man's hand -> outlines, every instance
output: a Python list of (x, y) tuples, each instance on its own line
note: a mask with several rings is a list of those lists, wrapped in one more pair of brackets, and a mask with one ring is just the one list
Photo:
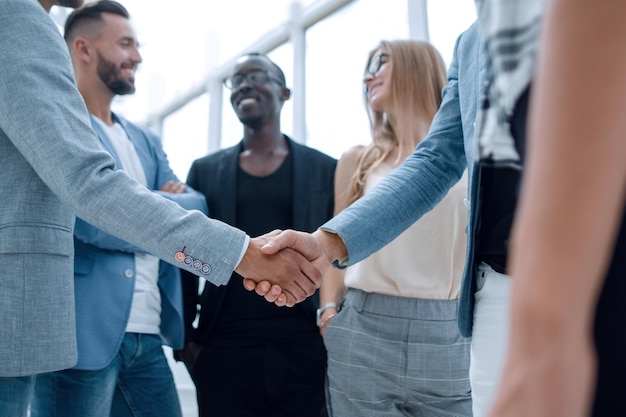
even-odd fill
[(203, 348), (201, 344), (194, 342), (189, 342), (184, 345), (183, 349), (176, 351), (178, 358), (183, 362), (187, 369), (190, 376), (193, 378), (193, 370), (197, 359), (199, 355)]
[[(264, 282), (264, 288), (273, 284), (282, 291), (282, 296), (272, 297), (271, 303), (278, 300), (277, 305), (286, 305), (290, 307), (312, 295), (320, 285), (322, 273), (303, 255), (289, 248), (271, 253), (264, 253), (260, 248), (268, 242), (268, 235), (267, 235), (251, 239), (244, 257), (235, 271), (256, 286), (257, 283)], [(276, 231), (269, 234), (276, 235)]]
[[(261, 249), (264, 254), (271, 255), (279, 254), (280, 252), (290, 248), (298, 252), (311, 262), (312, 265), (319, 271), (321, 275), (329, 268), (334, 260), (341, 258), (347, 255), (347, 250), (342, 240), (338, 235), (324, 231), (319, 230), (311, 234), (290, 230), (286, 230), (278, 234), (272, 232), (272, 236)], [(286, 301), (289, 295), (282, 291), (280, 286), (272, 285), (267, 280), (259, 281), (244, 279), (244, 287), (250, 291), (255, 290), (257, 294), (265, 297), (267, 301), (273, 302), (277, 305), (289, 305)]]
[(167, 182), (160, 188), (160, 191), (167, 192), (175, 194), (179, 193), (183, 193), (186, 191), (186, 187), (185, 183), (175, 182), (171, 180)]

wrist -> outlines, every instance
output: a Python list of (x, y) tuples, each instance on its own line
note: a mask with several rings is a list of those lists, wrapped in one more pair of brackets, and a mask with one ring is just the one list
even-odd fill
[(323, 320), (327, 318), (331, 314), (335, 314), (339, 311), (337, 303), (333, 302), (327, 302), (317, 309), (316, 316), (316, 326), (320, 327)]
[(319, 229), (312, 234), (314, 235), (322, 247), (329, 263), (333, 264), (336, 260), (347, 259), (347, 249), (343, 240), (338, 234), (332, 231), (323, 229)]
[(338, 313), (329, 313), (327, 316), (320, 321), (319, 326), (318, 326), (323, 337), (325, 331), (325, 327), (330, 323), (330, 321), (336, 317)]

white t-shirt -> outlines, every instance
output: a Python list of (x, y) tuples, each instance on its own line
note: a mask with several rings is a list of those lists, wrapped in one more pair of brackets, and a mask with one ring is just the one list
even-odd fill
[[(126, 328), (127, 332), (150, 334), (160, 334), (160, 324), (161, 300), (158, 286), (159, 258), (145, 253), (135, 253), (135, 266), (136, 278), (133, 299), (128, 323)], [(102, 120), (94, 118), (100, 123), (116, 152), (122, 168), (127, 175), (139, 183), (147, 187), (147, 181), (143, 167), (133, 144), (128, 137), (126, 132), (119, 123), (115, 123), (111, 126), (106, 125)]]

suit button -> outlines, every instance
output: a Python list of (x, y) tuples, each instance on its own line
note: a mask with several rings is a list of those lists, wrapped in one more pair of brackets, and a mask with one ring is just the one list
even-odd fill
[(133, 278), (133, 276), (134, 274), (132, 269), (125, 269), (124, 272), (124, 276), (127, 278)]

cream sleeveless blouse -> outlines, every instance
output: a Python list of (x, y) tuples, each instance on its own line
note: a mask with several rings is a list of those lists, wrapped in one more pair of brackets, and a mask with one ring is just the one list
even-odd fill
[[(460, 286), (466, 254), (466, 229), (468, 214), (465, 202), (467, 197), (467, 170), (459, 182), (452, 187), (444, 199), (431, 211), (427, 213), (388, 245), (362, 261), (346, 269), (345, 278), (345, 286), (362, 290), (366, 292), (405, 297), (433, 299), (455, 299), (459, 297)], [(369, 191), (394, 169), (391, 165), (382, 164), (366, 179), (365, 194)]]

